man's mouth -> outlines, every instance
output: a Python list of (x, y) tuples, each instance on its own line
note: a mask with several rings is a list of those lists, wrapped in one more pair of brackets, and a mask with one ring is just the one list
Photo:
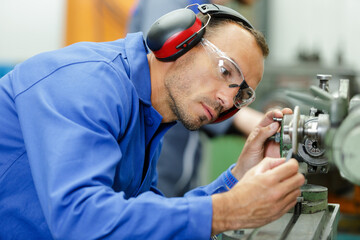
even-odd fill
[(210, 122), (214, 120), (215, 120), (216, 116), (216, 112), (210, 107), (204, 104), (202, 104), (203, 107), (205, 111), (205, 113), (209, 121)]

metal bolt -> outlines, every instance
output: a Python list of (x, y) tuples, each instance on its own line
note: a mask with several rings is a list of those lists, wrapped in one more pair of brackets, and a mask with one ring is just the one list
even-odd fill
[(329, 81), (332, 77), (332, 75), (322, 74), (317, 74), (317, 80), (318, 78), (320, 82), (319, 87), (324, 90), (328, 92), (329, 92)]
[(282, 118), (278, 118), (274, 117), (273, 120), (277, 122), (282, 122), (283, 119)]
[(310, 166), (309, 164), (308, 169), (308, 173), (315, 173), (316, 171), (316, 167), (314, 166)]
[(242, 229), (237, 229), (239, 230), (234, 230), (234, 233), (237, 235), (244, 235), (245, 233), (246, 232)]

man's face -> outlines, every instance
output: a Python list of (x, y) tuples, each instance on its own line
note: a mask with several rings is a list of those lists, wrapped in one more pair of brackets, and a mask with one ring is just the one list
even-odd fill
[[(215, 121), (221, 113), (233, 107), (233, 99), (240, 88), (229, 88), (229, 84), (219, 77), (217, 68), (212, 58), (215, 57), (207, 52), (204, 47), (200, 44), (178, 59), (165, 77), (165, 84), (168, 94), (168, 103), (173, 113), (178, 120), (182, 122), (184, 126), (190, 130), (195, 130), (208, 123)], [(248, 85), (255, 90), (262, 77), (263, 71), (263, 55), (254, 38), (249, 32), (235, 24), (227, 24), (222, 26), (221, 30), (221, 34), (214, 34), (209, 40), (218, 48), (234, 61), (240, 67)]]

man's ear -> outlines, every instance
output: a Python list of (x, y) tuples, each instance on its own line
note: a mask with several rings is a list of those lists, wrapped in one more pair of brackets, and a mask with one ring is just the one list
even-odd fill
[(159, 18), (151, 27), (147, 35), (146, 41), (148, 46), (159, 60), (165, 62), (174, 61), (187, 52), (198, 43), (199, 43), (205, 31), (203, 24), (201, 21), (192, 10), (184, 8), (173, 11)]

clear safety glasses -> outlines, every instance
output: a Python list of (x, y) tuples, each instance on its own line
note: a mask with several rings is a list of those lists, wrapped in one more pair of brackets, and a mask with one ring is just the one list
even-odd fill
[(212, 43), (206, 39), (202, 37), (201, 43), (204, 48), (210, 57), (215, 67), (216, 73), (218, 75), (218, 79), (224, 80), (228, 84), (230, 88), (235, 88), (239, 87), (238, 93), (235, 96), (233, 100), (235, 107), (239, 109), (248, 105), (255, 100), (255, 92), (246, 82), (243, 74), (239, 66), (223, 52), (219, 49)]

